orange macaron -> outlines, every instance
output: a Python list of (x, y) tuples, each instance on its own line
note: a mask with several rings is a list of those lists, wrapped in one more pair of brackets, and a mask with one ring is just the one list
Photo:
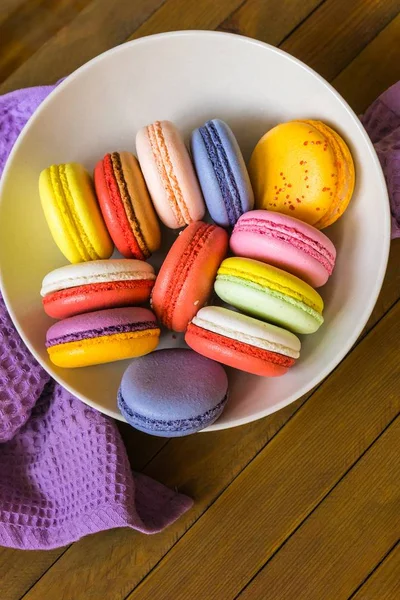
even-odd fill
[(278, 125), (266, 133), (255, 146), (249, 165), (249, 172), (255, 195), (256, 208), (274, 211), (290, 215), (312, 225), (318, 229), (322, 229), (334, 223), (345, 211), (353, 194), (355, 182), (355, 173), (353, 160), (349, 148), (339, 134), (321, 121), (311, 120), (297, 120)]

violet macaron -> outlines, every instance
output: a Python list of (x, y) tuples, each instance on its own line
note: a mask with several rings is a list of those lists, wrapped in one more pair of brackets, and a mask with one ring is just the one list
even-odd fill
[(88, 366), (141, 356), (153, 351), (157, 347), (159, 340), (160, 330), (154, 315), (149, 309), (137, 307), (127, 307), (101, 310), (70, 317), (56, 323), (49, 328), (46, 337), (46, 346), (51, 362), (60, 367), (70, 368)]
[(123, 375), (118, 394), (118, 407), (127, 422), (135, 428), (149, 434), (164, 437), (179, 437), (194, 433), (206, 427), (215, 421), (224, 409), (228, 393), (228, 382), (226, 373), (220, 364), (187, 349), (167, 349), (155, 352), (133, 361)]
[(230, 239), (230, 248), (235, 255), (242, 257), (256, 259), (287, 271), (303, 280), (314, 288), (324, 285), (333, 271), (336, 257), (336, 250), (334, 245), (326, 235), (311, 225), (292, 217), (272, 211), (262, 210), (254, 210), (241, 217), (236, 224)]
[(227, 227), (233, 227), (242, 214), (252, 209), (254, 205), (254, 196), (246, 166), (236, 138), (227, 124), (218, 119), (208, 120), (202, 127), (197, 129), (192, 133), (191, 144), (192, 157), (206, 204), (211, 217), (217, 225)]

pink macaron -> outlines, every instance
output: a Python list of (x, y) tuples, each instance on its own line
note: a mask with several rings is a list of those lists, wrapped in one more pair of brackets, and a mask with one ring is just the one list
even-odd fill
[(176, 229), (202, 219), (205, 212), (205, 205), (190, 157), (181, 134), (175, 125), (169, 121), (155, 121), (155, 122), (139, 130), (136, 137), (136, 148), (139, 161), (154, 207), (161, 221), (169, 228)]
[(264, 210), (254, 210), (241, 216), (234, 228), (230, 241), (231, 250), (238, 256), (259, 260), (283, 269), (297, 276), (315, 288), (325, 284), (332, 272), (335, 264), (336, 252), (334, 245), (326, 235), (312, 226), (295, 218), (275, 212)]

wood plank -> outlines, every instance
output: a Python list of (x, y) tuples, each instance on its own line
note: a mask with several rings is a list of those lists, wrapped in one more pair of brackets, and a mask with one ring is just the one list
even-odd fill
[(143, 470), (153, 457), (168, 443), (166, 439), (158, 437), (149, 436), (146, 434), (134, 429), (126, 423), (117, 422), (117, 426), (125, 445), (126, 451), (130, 461), (131, 468), (134, 470), (139, 471)]
[(386, 89), (400, 79), (400, 14), (375, 38), (333, 82), (334, 87), (339, 91), (356, 112), (361, 113)]
[(0, 548), (0, 568), (1, 596), (2, 600), (19, 600), (31, 585), (33, 585), (38, 579), (57, 559), (64, 550), (60, 549), (45, 551), (24, 551), (5, 548)]
[[(400, 463), (398, 459), (398, 442), (400, 438), (400, 418), (397, 418), (314, 512), (264, 567), (238, 598), (242, 600), (259, 600), (268, 589), (268, 600), (280, 600), (284, 598), (295, 598), (299, 600), (319, 600), (323, 598), (348, 599), (354, 590), (400, 537), (400, 487)], [(380, 592), (374, 598), (381, 600), (382, 596)]]
[(327, 79), (332, 79), (397, 15), (400, 9), (399, 0), (335, 0), (327, 0), (281, 45), (282, 49), (299, 58), (317, 71)]
[(33, 54), (51, 37), (64, 26), (77, 16), (91, 0), (31, 0), (16, 8), (0, 25), (0, 37), (2, 50), (0, 54), (0, 81), (2, 81)]
[(32, 57), (24, 62), (0, 87), (0, 93), (5, 93), (21, 87), (53, 83), (62, 77), (67, 75), (95, 56), (121, 43), (161, 5), (164, 0), (135, 0), (134, 6), (131, 0), (119, 0), (117, 8), (114, 3), (107, 0), (94, 0), (68, 25), (64, 27), (35, 53)]
[[(175, 545), (128, 598), (134, 600), (173, 598), (177, 600), (195, 597), (200, 589), (204, 598), (233, 599), (284, 541), (304, 520), (399, 412), (400, 402), (398, 391), (400, 384), (400, 372), (396, 353), (400, 331), (400, 301), (368, 335), (259, 454), (197, 522)], [(173, 445), (168, 445), (160, 457), (170, 458)], [(156, 469), (153, 474), (159, 477), (163, 474)], [(198, 469), (200, 484), (203, 474)], [(229, 564), (229, 577), (225, 576)], [(40, 598), (38, 594), (27, 598)], [(164, 470), (169, 462), (163, 462)], [(163, 537), (170, 535), (167, 529)]]
[(312, 12), (324, 0), (249, 0), (241, 5), (230, 17), (221, 23), (218, 29), (248, 36), (277, 46), (282, 40)]
[(194, 29), (215, 29), (228, 15), (239, 7), (243, 0), (201, 0), (168, 0), (140, 27), (128, 38), (130, 40), (156, 33), (177, 30)]
[(379, 566), (375, 569), (371, 575), (362, 586), (355, 594), (351, 596), (351, 600), (394, 600), (400, 598), (400, 544), (398, 543), (394, 549), (388, 554)]
[(399, 299), (400, 295), (400, 239), (396, 239), (391, 241), (390, 253), (387, 268), (383, 285), (376, 304), (368, 321), (363, 334), (367, 333), (379, 320), (395, 303)]
[(0, 13), (0, 24), (4, 22), (9, 16), (20, 8), (27, 0), (1, 0)]

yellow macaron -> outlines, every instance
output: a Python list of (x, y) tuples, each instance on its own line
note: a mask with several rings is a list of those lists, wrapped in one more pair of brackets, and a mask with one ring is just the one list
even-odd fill
[(54, 240), (60, 250), (69, 261), (73, 263), (109, 258), (113, 251), (113, 245), (103, 220), (89, 175), (82, 165), (75, 163), (53, 165), (42, 171), (39, 178), (39, 191), (44, 214)]
[(249, 164), (249, 170), (257, 208), (275, 211), (293, 216), (312, 225), (318, 229), (322, 229), (335, 222), (345, 211), (353, 193), (355, 181), (354, 163), (349, 149), (339, 134), (320, 121), (308, 120), (299, 120), (280, 124), (265, 134), (256, 145)]
[(219, 267), (214, 287), (217, 294), (222, 300), (244, 312), (263, 320), (275, 323), (294, 332), (306, 334), (315, 332), (324, 323), (322, 314), (324, 305), (321, 296), (309, 285), (297, 277), (278, 268), (253, 259), (238, 257), (231, 257), (224, 260)]

